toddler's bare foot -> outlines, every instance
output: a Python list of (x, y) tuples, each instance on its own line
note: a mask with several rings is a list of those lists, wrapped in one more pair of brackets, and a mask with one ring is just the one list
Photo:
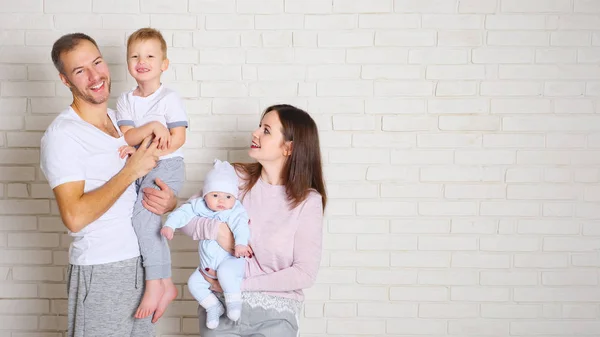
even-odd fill
[(145, 289), (143, 297), (141, 302), (134, 316), (134, 317), (139, 319), (148, 317), (149, 316), (156, 311), (160, 300), (164, 293), (164, 289), (161, 278), (154, 280), (147, 280), (145, 283)]
[(152, 323), (154, 323), (163, 315), (166, 310), (168, 306), (177, 296), (177, 289), (170, 278), (166, 279), (162, 279), (162, 283), (164, 292), (159, 302), (156, 310), (152, 319)]

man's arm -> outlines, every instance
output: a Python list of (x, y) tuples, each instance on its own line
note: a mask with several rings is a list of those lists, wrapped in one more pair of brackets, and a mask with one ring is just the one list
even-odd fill
[(143, 176), (147, 173), (155, 166), (158, 159), (157, 142), (153, 142), (148, 148), (150, 138), (146, 138), (143, 142), (141, 147), (129, 158), (125, 166), (122, 170), (102, 186), (90, 192), (84, 193), (85, 181), (77, 181), (65, 183), (57, 186), (53, 189), (62, 219), (67, 228), (72, 232), (78, 232), (97, 219), (111, 207), (131, 184), (138, 178)]

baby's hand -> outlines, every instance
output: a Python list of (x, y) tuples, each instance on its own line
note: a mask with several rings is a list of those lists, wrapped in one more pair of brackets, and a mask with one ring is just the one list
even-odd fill
[(162, 226), (161, 232), (160, 230), (161, 235), (168, 239), (168, 240), (172, 240), (174, 235), (174, 230), (170, 227), (164, 226), (163, 228)]
[(122, 159), (128, 156), (129, 155), (133, 154), (136, 150), (134, 147), (125, 145), (123, 146), (122, 146), (118, 149), (120, 156)]
[(250, 257), (251, 254), (250, 251), (249, 247), (246, 245), (236, 245), (234, 249), (234, 256), (239, 258), (242, 257)]

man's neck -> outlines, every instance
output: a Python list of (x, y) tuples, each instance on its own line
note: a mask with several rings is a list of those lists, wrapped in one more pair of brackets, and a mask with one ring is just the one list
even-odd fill
[(107, 102), (99, 104), (94, 104), (80, 99), (75, 96), (73, 102), (71, 106), (80, 117), (85, 121), (97, 127), (104, 126), (106, 121), (107, 109)]
[(146, 97), (149, 96), (158, 90), (161, 84), (160, 79), (159, 77), (158, 79), (144, 82), (138, 82), (138, 87), (134, 93), (135, 97), (136, 96)]

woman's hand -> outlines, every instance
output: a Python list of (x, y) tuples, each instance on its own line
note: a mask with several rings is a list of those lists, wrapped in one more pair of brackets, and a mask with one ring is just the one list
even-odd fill
[(223, 222), (219, 223), (219, 228), (217, 238), (217, 243), (226, 251), (233, 255), (234, 253), (234, 249), (235, 243), (233, 235), (227, 224)]
[[(203, 273), (201, 273), (202, 275), (205, 279), (210, 285), (209, 289), (212, 291), (222, 293), (223, 291), (217, 279), (213, 279), (207, 276)], [(211, 275), (216, 277), (216, 273), (215, 271), (208, 268), (206, 268), (206, 271)]]

